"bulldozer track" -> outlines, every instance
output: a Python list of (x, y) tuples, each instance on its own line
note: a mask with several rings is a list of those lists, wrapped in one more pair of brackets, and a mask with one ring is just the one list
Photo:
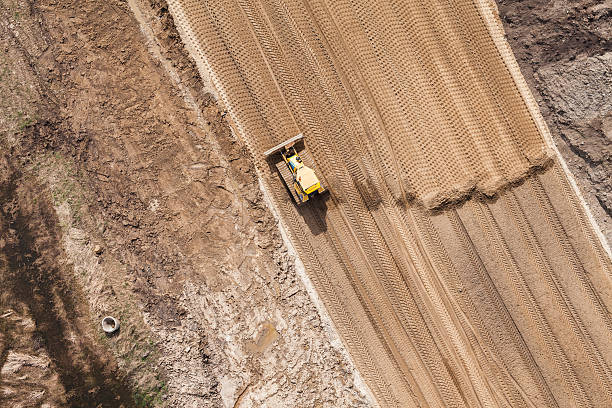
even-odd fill
[[(474, 363), (466, 354), (465, 343), (457, 331), (455, 326), (450, 322), (452, 319), (446, 310), (448, 306), (444, 305), (445, 301), (441, 298), (434, 295), (435, 301), (429, 303), (428, 296), (432, 294), (432, 283), (430, 274), (435, 271), (425, 265), (420, 265), (415, 260), (415, 254), (405, 247), (403, 251), (395, 250), (394, 259), (399, 260), (403, 257), (409, 262), (396, 262), (403, 265), (401, 274), (410, 287), (415, 287), (415, 298), (422, 304), (429, 304), (429, 308), (433, 308), (433, 313), (425, 308), (423, 312), (428, 314), (427, 320), (432, 332), (438, 334), (436, 338), (442, 351), (447, 365), (456, 359), (455, 354), (448, 351), (449, 347), (443, 340), (445, 336), (439, 335), (441, 329), (450, 332), (455, 341), (450, 347), (461, 350), (458, 354), (459, 358), (455, 366), (460, 368), (452, 370), (454, 382), (465, 385), (459, 388), (463, 390), (462, 396), (466, 398), (473, 386), (470, 381), (466, 381), (460, 375), (457, 379), (458, 372), (463, 372), (465, 378), (469, 378), (468, 372), (478, 371)], [(388, 218), (380, 216), (376, 217), (379, 228), (386, 232), (385, 237), (392, 237), (398, 234), (391, 232), (391, 225), (399, 225)], [(387, 240), (389, 246), (394, 247), (393, 242), (402, 243), (402, 239)], [(432, 322), (441, 317), (442, 328), (438, 327)], [(479, 379), (473, 382), (482, 390), (487, 388), (478, 385)], [(407, 234), (399, 232), (405, 238)]]
[[(533, 169), (546, 161), (548, 137), (506, 48), (500, 45), (499, 30), (487, 3), (479, 0), (336, 0), (168, 0), (178, 28), (194, 59), (209, 75), (233, 127), (252, 156), (263, 187), (346, 347), (377, 403), (383, 407), (587, 407), (612, 405), (612, 326), (608, 312), (612, 298), (611, 262), (557, 161), (537, 175)], [(263, 157), (264, 151), (302, 131), (306, 155), (331, 194), (298, 208), (293, 205), (282, 182)], [(479, 200), (474, 192), (497, 195), (497, 200)]]
[[(439, 236), (430, 218), (420, 212), (418, 216), (418, 228), (423, 230), (423, 236), (425, 240), (430, 241), (430, 248), (437, 247), (442, 249), (432, 253), (440, 272), (440, 279), (449, 300), (453, 305), (454, 312), (460, 317), (466, 327), (466, 331), (474, 338), (475, 349), (482, 349), (482, 353), (487, 357), (478, 359), (486, 372), (485, 376), (489, 381), (496, 382), (509, 406), (516, 407), (528, 405), (521, 393), (511, 385), (508, 376), (510, 371), (505, 363), (497, 357), (500, 353), (496, 349), (489, 333), (485, 328), (476, 308), (469, 297), (453, 295), (453, 288), (461, 287), (458, 273), (447, 253)], [(444, 284), (445, 280), (449, 283)]]
[(578, 259), (576, 252), (574, 248), (569, 241), (568, 236), (554, 209), (546, 192), (538, 179), (534, 179), (527, 182), (538, 199), (538, 203), (541, 207), (545, 215), (547, 221), (554, 232), (553, 235), (560, 247), (570, 266), (570, 270), (573, 272), (576, 279), (581, 285), (583, 292), (588, 298), (603, 322), (610, 332), (612, 332), (612, 320), (609, 312), (595, 291), (582, 264)]
[(560, 187), (567, 202), (569, 202), (573, 212), (574, 219), (578, 220), (582, 233), (587, 239), (589, 245), (590, 253), (594, 255), (599, 264), (599, 268), (594, 268), (594, 272), (598, 271), (604, 276), (603, 280), (612, 281), (612, 259), (607, 255), (602, 247), (601, 243), (597, 238), (587, 219), (585, 212), (579, 204), (576, 195), (572, 193), (567, 179), (559, 166), (555, 166), (553, 174), (556, 182), (553, 188)]
[(530, 324), (535, 327), (537, 333), (544, 343), (543, 349), (550, 350), (553, 356), (553, 361), (558, 377), (564, 384), (566, 390), (570, 390), (565, 397), (573, 400), (574, 406), (587, 407), (592, 407), (593, 405), (583, 387), (578, 380), (577, 376), (558, 340), (554, 335), (546, 319), (531, 290), (525, 281), (516, 262), (503, 238), (503, 234), (490, 209), (486, 204), (476, 203), (470, 203), (481, 224), (482, 229), (488, 237), (488, 241), (492, 244), (498, 262), (510, 279), (513, 291), (520, 300), (520, 305), (526, 312), (530, 319)]
[[(493, 315), (498, 318), (503, 322), (504, 331), (512, 339), (514, 347), (518, 350), (521, 360), (526, 367), (529, 374), (546, 403), (547, 406), (558, 406), (539, 368), (534, 360), (517, 327), (506, 307), (485, 266), (478, 252), (474, 243), (470, 237), (463, 222), (457, 212), (453, 209), (448, 215), (455, 236), (459, 238), (463, 250), (468, 256), (471, 267), (477, 274), (487, 294), (488, 303), (493, 305), (494, 309)], [(494, 344), (491, 338), (491, 331), (486, 329), (481, 322), (480, 325), (483, 329), (479, 332), (488, 339), (490, 344)], [(467, 306), (474, 311), (472, 315), (478, 315), (478, 309), (474, 306)], [(472, 298), (466, 296), (468, 299), (469, 304), (473, 304)], [(498, 355), (503, 357), (503, 353), (499, 352)], [(506, 369), (507, 374), (512, 371)], [(510, 374), (509, 378), (514, 378)]]
[[(332, 316), (340, 332), (344, 334), (348, 340), (349, 344), (358, 350), (354, 357), (357, 360), (363, 359), (367, 374), (372, 376), (373, 383), (370, 387), (381, 403), (389, 404), (389, 406), (397, 406), (399, 402), (392, 392), (389, 391), (389, 380), (381, 372), (378, 367), (384, 369), (385, 365), (382, 359), (375, 363), (372, 357), (380, 354), (380, 350), (369, 351), (366, 347), (359, 330), (362, 326), (354, 323), (354, 318), (347, 313), (340, 296), (337, 295), (342, 292), (334, 290), (336, 286), (332, 282), (329, 276), (325, 273), (321, 273), (314, 277), (315, 284), (320, 284), (324, 289), (320, 292), (329, 303), (333, 312)], [(292, 229), (290, 232), (297, 236), (295, 237), (305, 244), (297, 249), (302, 255), (314, 260), (315, 265), (320, 271), (325, 272), (323, 265), (318, 262), (318, 258), (316, 253), (309, 243), (308, 238), (301, 230)], [(291, 211), (291, 205), (288, 205), (288, 217), (295, 216)], [(353, 300), (346, 297), (344, 302)], [(386, 372), (392, 374), (392, 369)]]
[(555, 275), (537, 237), (528, 222), (524, 212), (514, 194), (511, 192), (503, 197), (504, 203), (511, 213), (525, 244), (525, 250), (535, 264), (537, 269), (544, 278), (557, 307), (566, 322), (570, 327), (575, 341), (571, 343), (579, 346), (582, 350), (584, 358), (589, 362), (591, 368), (595, 373), (594, 377), (609, 398), (611, 397), (610, 379), (612, 379), (610, 371), (601, 354), (569, 299), (563, 287)]
[[(447, 369), (443, 370), (444, 365), (440, 364), (443, 362), (439, 349), (441, 344), (436, 344), (435, 338), (439, 339), (440, 336), (431, 337), (431, 329), (428, 329), (425, 322), (429, 320), (427, 315), (416, 304), (422, 304), (422, 298), (415, 293), (408, 290), (408, 287), (414, 287), (413, 280), (406, 272), (402, 273), (395, 267), (389, 265), (384, 269), (388, 271), (384, 279), (391, 283), (388, 292), (394, 299), (394, 304), (398, 305), (406, 303), (405, 299), (410, 299), (409, 311), (402, 314), (404, 317), (404, 324), (410, 327), (409, 333), (411, 338), (415, 339), (420, 354), (425, 357), (429, 371), (433, 373), (435, 381), (446, 396), (444, 400), (448, 405), (462, 405), (458, 402), (464, 399), (457, 391), (453, 374)], [(415, 334), (414, 322), (417, 317), (422, 326)], [(405, 306), (395, 306), (402, 310), (406, 310)], [(386, 259), (393, 259), (393, 255), (389, 254)]]
[[(431, 235), (418, 233), (418, 226), (414, 220), (415, 214), (409, 213), (415, 232), (413, 245), (419, 249), (425, 261), (423, 267), (423, 275), (430, 275), (422, 277), (426, 293), (432, 302), (436, 303), (434, 311), (442, 320), (449, 337), (452, 341), (455, 352), (460, 359), (467, 372), (466, 374), (472, 385), (480, 403), (485, 406), (494, 405), (494, 400), (487, 377), (482, 372), (482, 368), (479, 363), (471, 344), (463, 330), (457, 315), (457, 311), (449, 300), (445, 286), (442, 281), (427, 252), (424, 247), (419, 247), (419, 241), (426, 243)], [(419, 211), (416, 210), (416, 218), (419, 218)]]

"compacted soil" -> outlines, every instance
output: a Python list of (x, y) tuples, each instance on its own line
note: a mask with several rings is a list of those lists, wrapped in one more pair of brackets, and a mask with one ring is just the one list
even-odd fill
[[(222, 112), (201, 84), (193, 65), (185, 55), (164, 2), (91, 1), (4, 1), (0, 6), (0, 317), (0, 406), (128, 407), (165, 405), (178, 407), (259, 406), (262, 400), (273, 406), (365, 406), (368, 398), (356, 385), (355, 371), (323, 312), (313, 303), (294, 263), (263, 200), (247, 153), (233, 138)], [(101, 332), (100, 320), (108, 314), (120, 319), (120, 333), (108, 337)]]

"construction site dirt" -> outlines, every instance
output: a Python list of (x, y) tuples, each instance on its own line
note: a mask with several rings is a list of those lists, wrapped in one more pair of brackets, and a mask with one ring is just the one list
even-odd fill
[[(486, 1), (447, 2), (267, 2), (173, 0), (168, 3), (182, 38), (226, 107), (235, 130), (251, 152), (263, 186), (356, 365), (380, 406), (607, 406), (610, 400), (610, 259), (556, 153), (547, 128), (508, 47), (495, 5)], [(305, 133), (305, 143), (331, 193), (331, 199), (297, 210), (277, 177), (268, 171), (262, 152), (299, 132)]]
[(516, 2), (499, 0), (500, 15), (510, 43), (525, 77), (550, 127), (560, 150), (577, 180), (608, 242), (612, 241), (612, 121), (611, 89), (612, 81), (612, 2), (596, 0), (545, 2), (536, 0)]
[[(564, 96), (560, 87), (581, 82), (580, 68), (604, 79), (610, 53), (604, 40), (588, 40), (582, 58), (557, 58), (552, 65), (553, 44), (525, 41), (529, 13), (516, 2), (500, 1), (501, 21), (491, 1), (377, 2), (185, 0), (70, 1), (5, 1), (0, 9), (0, 406), (147, 407), (344, 407), (389, 406), (602, 407), (612, 405), (611, 259), (549, 136), (503, 41), (502, 20), (525, 75), (552, 130), (577, 177), (602, 227), (608, 229), (609, 163), (605, 96), (593, 98), (589, 109)], [(285, 184), (261, 153), (299, 132), (304, 132), (305, 151), (331, 193), (296, 207)], [(603, 31), (611, 5), (585, 1), (575, 16), (596, 14)], [(104, 335), (99, 321), (109, 314), (121, 322), (119, 334)]]
[[(130, 407), (135, 406), (215, 407), (240, 405), (239, 401), (265, 401), (272, 406), (299, 406), (318, 405), (366, 406), (365, 397), (355, 385), (355, 369), (343, 353), (341, 343), (312, 301), (280, 236), (276, 222), (262, 200), (258, 182), (243, 148), (233, 138), (222, 113), (202, 88), (192, 63), (184, 54), (166, 7), (162, 3), (40, 1), (1, 4), (0, 87), (2, 106), (0, 248), (0, 406)], [(100, 320), (108, 314), (120, 319), (120, 334), (107, 338), (100, 328)]]

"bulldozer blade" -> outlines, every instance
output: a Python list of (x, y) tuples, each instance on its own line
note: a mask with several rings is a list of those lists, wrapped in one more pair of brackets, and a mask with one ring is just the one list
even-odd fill
[(303, 139), (303, 135), (304, 134), (300, 133), (299, 134), (289, 139), (282, 143), (277, 145), (270, 149), (264, 152), (264, 156), (267, 158), (271, 155), (279, 151), (283, 148), (290, 146)]

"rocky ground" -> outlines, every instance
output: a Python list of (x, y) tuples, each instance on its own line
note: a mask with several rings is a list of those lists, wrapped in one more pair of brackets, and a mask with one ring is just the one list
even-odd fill
[(580, 0), (576, 1), (560, 0), (497, 0), (499, 11), (511, 46), (519, 63), (521, 70), (538, 102), (559, 149), (566, 160), (608, 241), (612, 242), (612, 149), (612, 0)]
[[(173, 406), (177, 407), (258, 406), (352, 406), (368, 405), (351, 364), (322, 311), (318, 310), (264, 203), (247, 154), (233, 138), (223, 114), (201, 84), (191, 61), (186, 57), (164, 2), (81, 1), (5, 1), (0, 7), (0, 274), (4, 286), (0, 298), (0, 406)], [(100, 319), (110, 313), (122, 322), (119, 334), (108, 338), (100, 330)]]

